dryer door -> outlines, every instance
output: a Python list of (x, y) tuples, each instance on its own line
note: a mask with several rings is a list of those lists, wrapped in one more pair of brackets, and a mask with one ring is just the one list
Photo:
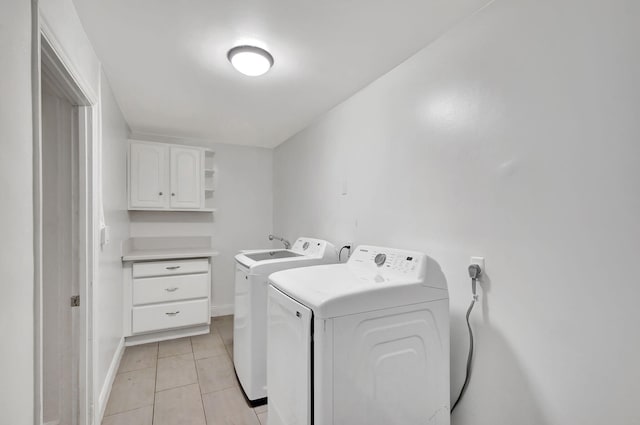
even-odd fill
[(286, 295), (273, 287), (269, 285), (268, 316), (267, 360), (268, 409), (268, 425), (310, 425), (311, 411), (311, 310)]
[(397, 425), (450, 425), (449, 404), (449, 331), (448, 300), (436, 301), (345, 316), (334, 319), (334, 351), (333, 376), (334, 424)]

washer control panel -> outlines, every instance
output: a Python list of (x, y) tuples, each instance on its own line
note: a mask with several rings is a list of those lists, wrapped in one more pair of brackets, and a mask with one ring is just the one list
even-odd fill
[(326, 241), (312, 238), (301, 237), (296, 240), (291, 249), (292, 251), (302, 255), (311, 256), (315, 256), (322, 257), (329, 248), (330, 244)]
[(385, 277), (385, 280), (390, 280), (395, 277), (405, 279), (414, 277), (417, 279), (421, 278), (425, 275), (426, 267), (426, 255), (419, 252), (372, 246), (358, 246), (349, 259), (348, 263), (353, 266), (365, 269)]

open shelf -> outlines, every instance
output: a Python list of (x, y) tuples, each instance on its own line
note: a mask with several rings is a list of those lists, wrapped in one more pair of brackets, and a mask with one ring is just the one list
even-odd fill
[(214, 193), (216, 185), (216, 167), (214, 162), (215, 152), (211, 150), (204, 150), (204, 180), (203, 184), (204, 198), (204, 205), (205, 209), (214, 211), (217, 210), (213, 207), (214, 199)]
[(213, 173), (214, 169), (214, 155), (215, 155), (214, 151), (209, 150), (205, 150), (204, 153), (204, 165), (205, 173), (209, 172)]

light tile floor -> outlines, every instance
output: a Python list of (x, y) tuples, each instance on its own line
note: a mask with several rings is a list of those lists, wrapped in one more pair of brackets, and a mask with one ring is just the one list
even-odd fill
[(126, 347), (101, 425), (267, 425), (267, 405), (253, 409), (248, 406), (242, 394), (234, 372), (232, 360), (233, 342), (233, 316), (225, 316), (213, 320), (210, 334), (130, 347)]

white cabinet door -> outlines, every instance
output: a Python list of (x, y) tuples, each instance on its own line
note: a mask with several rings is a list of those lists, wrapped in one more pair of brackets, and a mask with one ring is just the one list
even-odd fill
[(183, 147), (170, 147), (170, 153), (171, 175), (171, 187), (170, 208), (183, 209), (194, 209), (201, 208), (203, 195), (202, 184), (203, 177), (202, 170), (202, 149)]
[(130, 146), (129, 176), (130, 192), (130, 208), (164, 208), (168, 207), (167, 179), (168, 151), (168, 147), (159, 144), (132, 142)]

